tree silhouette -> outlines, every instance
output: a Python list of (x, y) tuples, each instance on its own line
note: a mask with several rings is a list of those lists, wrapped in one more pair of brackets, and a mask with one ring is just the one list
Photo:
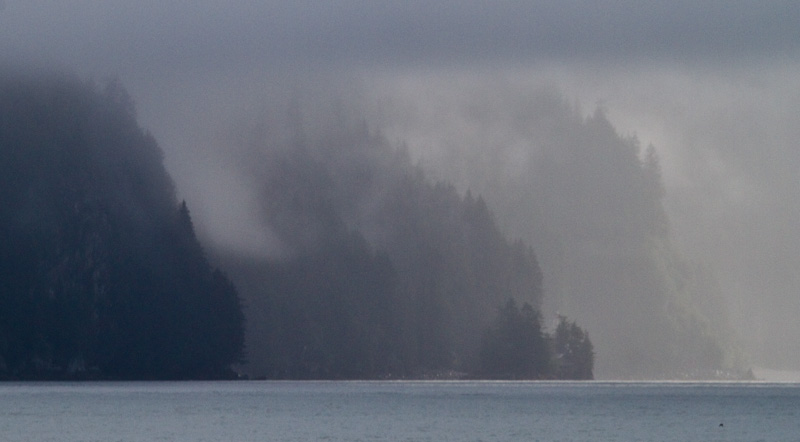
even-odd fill
[(486, 332), (483, 342), (481, 353), (481, 366), (483, 375), (490, 378), (511, 379), (542, 379), (550, 376), (551, 356), (546, 337), (542, 330), (539, 313), (530, 304), (524, 303), (521, 309), (513, 299), (509, 299), (503, 308), (499, 310), (497, 317)]
[(587, 333), (576, 325), (575, 321), (569, 321), (565, 316), (560, 316), (553, 340), (555, 356), (557, 365), (556, 376), (561, 379), (588, 380), (593, 379), (594, 355), (593, 346)]

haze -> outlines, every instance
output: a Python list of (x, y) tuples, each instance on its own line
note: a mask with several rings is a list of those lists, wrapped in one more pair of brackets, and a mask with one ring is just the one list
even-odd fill
[[(0, 2), (0, 60), (7, 64), (60, 65), (85, 77), (118, 76), (136, 101), (140, 122), (158, 139), (181, 195), (190, 203), (200, 233), (209, 243), (257, 254), (281, 255), (280, 246), (254, 216), (256, 198), (233, 156), (237, 128), (265, 115), (277, 119), (299, 106), (305, 126), (323, 126), (327, 108), (338, 108), (407, 147), (432, 176), (453, 182), (462, 191), (503, 194), (496, 177), (514, 176), (528, 146), (544, 142), (523, 123), (551, 110), (535, 97), (554, 96), (575, 104), (578, 113), (588, 117), (599, 107), (622, 137), (636, 135), (643, 149), (651, 143), (660, 157), (671, 242), (681, 256), (703, 268), (717, 281), (725, 317), (752, 364), (773, 369), (800, 370), (800, 275), (800, 151), (795, 145), (800, 136), (800, 5), (794, 2), (678, 1), (650, 4), (634, 1), (566, 2), (562, 1), (436, 2), (409, 1), (259, 2), (252, 3), (151, 1), (8, 1)], [(525, 237), (514, 215), (503, 211), (503, 201), (486, 199), (510, 237)], [(476, 159), (497, 151), (510, 155), (501, 168), (475, 171)], [(608, 345), (598, 341), (598, 377), (619, 377), (601, 351)], [(558, 289), (549, 286), (545, 261), (545, 299)], [(582, 322), (582, 312), (565, 312)], [(616, 336), (619, 343), (634, 336)], [(593, 337), (604, 334), (589, 327)]]

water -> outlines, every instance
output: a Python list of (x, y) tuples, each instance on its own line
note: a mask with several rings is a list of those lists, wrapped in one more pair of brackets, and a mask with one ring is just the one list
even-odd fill
[(169, 441), (247, 442), (251, 441), (800, 441), (800, 384), (728, 383), (594, 383), (455, 382), (250, 382), (80, 383), (0, 383), (0, 440), (9, 442), (28, 441), (90, 442)]

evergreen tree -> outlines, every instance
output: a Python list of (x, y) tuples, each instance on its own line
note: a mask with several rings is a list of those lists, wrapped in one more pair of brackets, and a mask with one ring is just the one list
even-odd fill
[(555, 375), (560, 379), (588, 380), (593, 379), (594, 357), (593, 346), (586, 332), (564, 316), (559, 316), (559, 320), (553, 339), (557, 370)]
[(526, 303), (520, 309), (513, 299), (509, 299), (504, 307), (500, 309), (497, 317), (492, 323), (487, 331), (483, 340), (481, 352), (481, 373), (488, 378), (511, 379), (543, 379), (551, 376), (551, 354), (546, 335), (542, 330), (540, 315), (531, 305)]

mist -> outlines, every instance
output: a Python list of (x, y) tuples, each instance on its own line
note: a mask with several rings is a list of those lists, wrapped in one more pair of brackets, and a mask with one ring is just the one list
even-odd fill
[[(583, 264), (583, 250), (556, 258), (555, 250), (583, 247), (577, 231), (567, 229), (575, 215), (556, 203), (591, 187), (590, 176), (575, 175), (575, 181), (558, 182), (565, 190), (526, 199), (525, 195), (542, 184), (521, 185), (539, 168), (541, 155), (572, 155), (593, 144), (611, 149), (637, 145), (640, 162), (651, 144), (659, 159), (664, 223), (662, 255), (694, 277), (683, 303), (722, 345), (752, 366), (800, 370), (800, 301), (795, 293), (799, 282), (795, 268), (800, 260), (797, 124), (793, 121), (800, 110), (798, 7), (792, 3), (676, 2), (655, 7), (627, 1), (579, 2), (495, 3), (490, 8), (479, 2), (442, 3), (435, 8), (424, 3), (339, 2), (323, 7), (311, 4), (238, 6), (201, 2), (187, 8), (171, 2), (27, 2), (7, 0), (0, 12), (0, 54), (4, 64), (58, 64), (87, 77), (118, 76), (135, 100), (140, 123), (159, 140), (178, 192), (190, 205), (199, 236), (212, 247), (277, 258), (287, 256), (286, 244), (260, 220), (259, 196), (237, 153), (255, 121), (267, 121), (292, 135), (287, 115), (298, 111), (306, 128), (324, 129), (336, 107), (407, 150), (431, 178), (451, 182), (460, 193), (482, 194), (506, 237), (531, 243), (544, 272), (544, 304), (551, 313), (565, 313), (586, 324), (598, 348), (598, 377), (628, 377), (614, 362), (616, 348), (624, 348), (644, 335), (648, 316), (629, 302), (624, 309), (591, 316), (589, 307), (564, 294), (600, 283), (590, 277), (595, 261)], [(619, 299), (645, 300), (665, 280), (637, 275)], [(598, 114), (608, 123), (605, 141), (574, 141)], [(616, 161), (587, 169), (599, 177), (629, 176)], [(631, 220), (615, 212), (597, 212), (596, 225), (624, 225)], [(589, 200), (612, 203), (628, 200), (604, 193)], [(632, 328), (611, 329), (633, 315)], [(602, 234), (598, 237), (621, 247), (625, 244)], [(620, 271), (641, 275), (635, 268), (621, 265)], [(660, 207), (651, 208), (633, 212), (656, 214)], [(604, 286), (610, 298), (616, 283)]]

